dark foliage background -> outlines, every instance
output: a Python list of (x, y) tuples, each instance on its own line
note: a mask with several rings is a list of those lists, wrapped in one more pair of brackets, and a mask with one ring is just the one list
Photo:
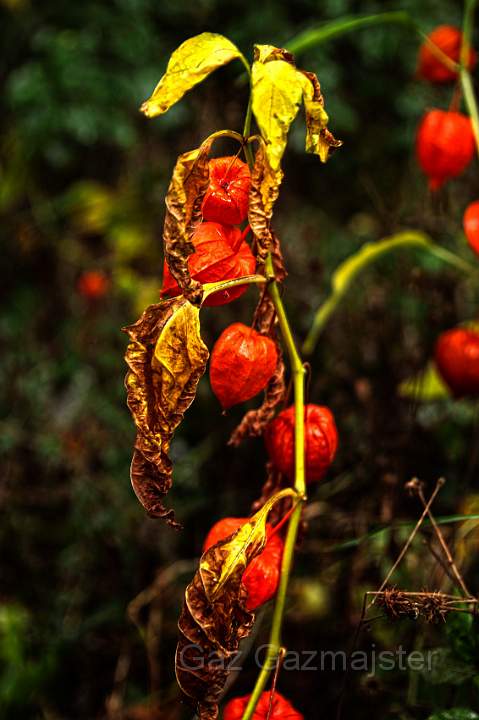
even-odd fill
[[(125, 404), (122, 326), (134, 321), (146, 304), (156, 301), (161, 283), (163, 199), (176, 156), (219, 127), (241, 129), (247, 98), (239, 64), (219, 71), (163, 117), (148, 122), (136, 110), (158, 81), (171, 51), (185, 38), (208, 29), (226, 34), (249, 56), (254, 41), (282, 45), (303, 29), (350, 14), (400, 9), (397, 3), (361, 0), (236, 1), (67, 0), (2, 0), (0, 11), (2, 58), (0, 177), (2, 294), (0, 367), (2, 480), (0, 647), (0, 717), (9, 719), (176, 718), (192, 716), (178, 704), (173, 660), (179, 604), (208, 527), (221, 516), (247, 514), (263, 480), (265, 455), (261, 442), (251, 442), (236, 452), (226, 447), (227, 435), (241, 416), (242, 407), (223, 417), (206, 378), (174, 442), (175, 486), (170, 499), (186, 529), (179, 534), (145, 517), (131, 490), (128, 475), (134, 429)], [(449, 480), (435, 508), (439, 515), (479, 512), (477, 410), (473, 402), (445, 400), (424, 404), (398, 397), (398, 384), (426, 365), (439, 331), (477, 315), (478, 290), (444, 265), (411, 251), (384, 260), (361, 277), (323, 333), (313, 358), (309, 398), (332, 407), (340, 429), (341, 449), (327, 480), (312, 492), (309, 530), (297, 558), (285, 631), (287, 647), (302, 650), (346, 650), (352, 639), (365, 591), (377, 588), (409, 531), (402, 527), (370, 535), (363, 543), (343, 546), (381, 524), (417, 519), (420, 507), (403, 492), (403, 484), (416, 474), (431, 487), (440, 474)], [(473, 262), (460, 226), (464, 207), (477, 196), (477, 164), (433, 199), (414, 163), (414, 131), (425, 107), (448, 107), (452, 90), (432, 88), (413, 79), (419, 38), (404, 27), (389, 25), (353, 33), (302, 54), (300, 62), (320, 76), (333, 131), (345, 144), (326, 167), (304, 154), (302, 118), (293, 129), (285, 165), (286, 174), (275, 225), (284, 241), (289, 273), (284, 297), (299, 339), (304, 339), (335, 266), (363, 244), (408, 227), (426, 230), (438, 242)], [(353, 673), (344, 696), (344, 717), (411, 720), (454, 707), (478, 710), (479, 648), (475, 623), (462, 614), (439, 626), (378, 620), (360, 638), (361, 648), (441, 649), (435, 675), (407, 671), (378, 674)], [(308, 718), (333, 717), (343, 679), (342, 672), (284, 672), (279, 685)], [(420, 538), (396, 577), (397, 585), (411, 590), (452, 588), (427, 546)], [(426, 32), (441, 23), (461, 24), (461, 3), (445, 0), (401, 1)], [(478, 591), (475, 524), (470, 522), (445, 527), (473, 593)], [(209, 345), (232, 319), (249, 320), (255, 300), (252, 289), (244, 299), (224, 308), (204, 310), (203, 327)], [(82, 271), (103, 270), (111, 281), (105, 297), (88, 302), (76, 288)], [(248, 693), (256, 673), (251, 657), (234, 690)], [(158, 577), (158, 589), (140, 597), (127, 614), (128, 605)], [(268, 609), (256, 640), (267, 641)]]

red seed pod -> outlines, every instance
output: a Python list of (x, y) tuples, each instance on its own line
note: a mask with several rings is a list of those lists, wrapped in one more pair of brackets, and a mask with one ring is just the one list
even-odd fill
[[(457, 79), (458, 74), (444, 65), (434, 53), (429, 43), (425, 42), (420, 47), (417, 74), (418, 76), (433, 83), (444, 83), (451, 82)], [(462, 42), (462, 34), (460, 30), (453, 26), (443, 25), (437, 27), (428, 35), (428, 39), (438, 47), (446, 55), (452, 60), (458, 63), (460, 59), (460, 55)], [(476, 54), (474, 50), (470, 48), (468, 59), (469, 70), (475, 65), (476, 59)]]
[(234, 323), (225, 329), (216, 342), (212, 351), (210, 363), (210, 381), (212, 389), (224, 409), (248, 400), (264, 389), (274, 372), (277, 364), (277, 349), (275, 343), (268, 337), (241, 323)]
[(109, 288), (110, 282), (107, 276), (101, 271), (92, 270), (83, 272), (77, 282), (77, 288), (80, 294), (84, 297), (90, 300), (96, 300), (104, 296), (107, 292)]
[[(304, 716), (297, 710), (292, 705), (288, 700), (277, 691), (274, 694), (272, 703), (271, 714), (268, 715), (270, 704), (271, 691), (267, 690), (262, 693), (252, 716), (253, 720), (265, 720), (269, 717), (272, 720), (304, 720)], [(247, 695), (232, 699), (225, 706), (223, 714), (223, 720), (241, 720), (251, 695)]]
[(202, 206), (203, 219), (231, 225), (241, 224), (246, 219), (248, 212), (248, 200), (250, 184), (250, 174), (248, 166), (238, 158), (233, 156), (210, 159), (209, 166), (210, 178), (209, 187), (205, 195)]
[(475, 201), (468, 206), (464, 214), (463, 221), (463, 226), (469, 245), (474, 252), (479, 256), (479, 201)]
[[(306, 481), (311, 482), (319, 480), (325, 475), (336, 454), (338, 443), (338, 434), (333, 415), (327, 407), (310, 404), (305, 406), (305, 459)], [(270, 459), (278, 470), (290, 478), (294, 476), (294, 444), (295, 410), (293, 405), (284, 410), (267, 426), (264, 437), (266, 446)]]
[(455, 328), (441, 334), (436, 342), (435, 353), (435, 363), (443, 379), (456, 397), (479, 396), (479, 332), (464, 328)]
[(416, 144), (416, 151), (418, 162), (422, 170), (429, 178), (429, 186), (431, 190), (436, 190), (448, 179), (460, 175), (471, 161), (474, 154), (475, 145), (470, 118), (460, 113), (438, 110), (434, 109), (426, 113), (421, 122), (417, 133)]
[[(262, 553), (252, 560), (245, 572), (242, 581), (248, 593), (246, 604), (247, 610), (254, 610), (268, 601), (275, 595), (279, 584), (281, 562), (284, 543), (279, 534), (274, 534), (268, 540)], [(203, 553), (221, 540), (229, 536), (248, 521), (248, 518), (227, 517), (219, 521), (210, 529), (203, 546)], [(273, 527), (267, 523), (267, 536), (272, 533)]]
[[(195, 252), (188, 258), (188, 265), (192, 278), (203, 283), (223, 281), (253, 274), (255, 270), (256, 261), (247, 243), (241, 239), (241, 231), (237, 228), (228, 227), (212, 222), (207, 222), (199, 225), (193, 234), (192, 241), (195, 247)], [(204, 304), (210, 306), (217, 306), (229, 303), (242, 295), (248, 288), (248, 284), (215, 293), (207, 298)], [(180, 294), (180, 290), (165, 261), (163, 286), (161, 296), (175, 296)]]

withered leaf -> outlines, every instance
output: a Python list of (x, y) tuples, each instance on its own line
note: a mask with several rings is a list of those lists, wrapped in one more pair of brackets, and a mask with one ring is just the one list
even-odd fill
[(198, 382), (204, 372), (209, 354), (200, 336), (199, 309), (184, 298), (180, 297), (149, 306), (136, 323), (124, 329), (130, 339), (125, 358), (129, 368), (125, 380), (128, 404), (137, 428), (137, 433), (131, 469), (131, 481), (138, 499), (152, 517), (163, 517), (173, 526), (179, 527), (172, 510), (167, 510), (162, 503), (172, 484), (172, 465), (168, 453), (173, 434), (194, 398)]
[(257, 256), (260, 262), (264, 263), (267, 255), (271, 250), (274, 242), (270, 225), (274, 206), (279, 194), (279, 190), (283, 175), (281, 169), (273, 170), (269, 161), (264, 142), (260, 141), (256, 155), (251, 177), (248, 218), (249, 223), (256, 240)]
[(241, 57), (241, 53), (232, 42), (220, 34), (204, 32), (185, 41), (173, 52), (168, 63), (166, 71), (156, 87), (151, 97), (143, 103), (140, 109), (147, 117), (154, 117), (166, 112), (169, 108), (183, 97), (186, 92), (205, 79), (210, 73), (234, 59)]
[(324, 109), (324, 101), (316, 75), (296, 68), (293, 56), (285, 50), (267, 45), (256, 45), (251, 77), (252, 97), (252, 108), (259, 128), (266, 143), (266, 150), (269, 161), (274, 171), (279, 170), (282, 156), (286, 147), (289, 129), (297, 114), (302, 100), (305, 106), (307, 130), (306, 139), (306, 151), (318, 154), (323, 163), (327, 160), (331, 151), (340, 146), (341, 142), (336, 140), (327, 128), (328, 117)]
[(272, 240), (271, 253), (275, 278), (275, 279), (280, 282), (286, 278), (287, 274), (282, 253), (280, 240), (274, 231), (272, 231)]
[(176, 673), (178, 682), (182, 690), (194, 703), (200, 720), (216, 720), (218, 716), (218, 703), (228, 675), (228, 666), (238, 649), (240, 640), (250, 633), (255, 616), (245, 608), (246, 593), (241, 581), (247, 566), (263, 549), (266, 542), (266, 522), (268, 514), (275, 503), (287, 497), (295, 498), (296, 494), (292, 488), (287, 488), (268, 500), (265, 504), (249, 521), (230, 536), (216, 544), (203, 554), (198, 571), (186, 589), (183, 607), (179, 622), (179, 637), (176, 654)]
[(314, 73), (305, 71), (298, 71), (303, 91), (303, 99), (305, 108), (307, 132), (306, 135), (306, 152), (317, 154), (322, 162), (326, 162), (329, 156), (334, 150), (342, 145), (341, 141), (335, 139), (327, 127), (329, 119), (324, 107), (324, 100), (318, 79)]
[(166, 208), (163, 236), (165, 257), (172, 275), (187, 298), (194, 304), (201, 302), (202, 296), (201, 284), (191, 278), (188, 267), (188, 258), (194, 251), (194, 246), (191, 239), (195, 224), (201, 220), (201, 204), (209, 182), (208, 155), (214, 138), (210, 137), (198, 148), (180, 155), (177, 160), (165, 200)]

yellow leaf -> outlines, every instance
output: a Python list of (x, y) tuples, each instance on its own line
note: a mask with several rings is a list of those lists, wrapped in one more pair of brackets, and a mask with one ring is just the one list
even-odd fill
[(183, 97), (185, 93), (201, 82), (216, 69), (228, 63), (235, 58), (242, 58), (241, 54), (234, 44), (225, 37), (219, 34), (206, 32), (188, 39), (184, 42), (173, 52), (168, 63), (166, 71), (149, 99), (143, 103), (140, 109), (147, 117), (154, 117), (164, 113)]
[(290, 126), (297, 114), (302, 100), (302, 88), (297, 71), (291, 62), (289, 54), (271, 46), (256, 45), (251, 77), (252, 95), (252, 109), (262, 135), (266, 141), (268, 159), (273, 170), (279, 170), (281, 159), (287, 143), (287, 136)]
[[(157, 398), (158, 408), (168, 429), (171, 425), (171, 418), (178, 412), (181, 396), (188, 397), (188, 405), (192, 401), (194, 396), (187, 389), (192, 379), (196, 377), (199, 369), (202, 375), (208, 356), (208, 350), (200, 336), (199, 307), (193, 305), (189, 302), (184, 302), (166, 323), (156, 342), (152, 360), (152, 370), (161, 375), (161, 382)], [(182, 412), (187, 408), (183, 400)]]
[(416, 401), (425, 402), (444, 399), (450, 397), (450, 392), (437, 371), (434, 363), (430, 362), (424, 370), (414, 377), (405, 380), (398, 386), (398, 394), (402, 397), (412, 398)]

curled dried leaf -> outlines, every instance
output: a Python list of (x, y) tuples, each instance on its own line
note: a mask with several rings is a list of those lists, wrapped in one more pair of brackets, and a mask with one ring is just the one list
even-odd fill
[(274, 241), (270, 225), (273, 212), (274, 205), (278, 197), (283, 174), (281, 170), (273, 170), (268, 158), (264, 142), (260, 141), (258, 149), (256, 153), (254, 166), (252, 171), (249, 201), (248, 221), (255, 237), (258, 259), (262, 264), (266, 260), (267, 253), (271, 251)]
[(253, 316), (252, 326), (256, 331), (269, 337), (274, 337), (274, 324), (276, 317), (276, 310), (273, 302), (267, 287), (264, 287), (260, 293), (260, 297)]
[(192, 279), (188, 267), (188, 258), (195, 250), (191, 237), (195, 224), (201, 220), (201, 205), (208, 186), (209, 179), (208, 158), (213, 138), (208, 138), (200, 147), (179, 156), (176, 163), (165, 200), (166, 210), (163, 235), (165, 259), (173, 276), (186, 297), (193, 303), (201, 303), (202, 295), (201, 283)]
[(322, 162), (326, 162), (333, 151), (342, 145), (341, 141), (335, 139), (327, 127), (329, 119), (324, 107), (324, 99), (320, 88), (320, 84), (317, 77), (314, 73), (302, 70), (298, 71), (303, 91), (303, 100), (305, 109), (307, 133), (306, 134), (306, 152), (317, 154)]
[(234, 59), (242, 57), (240, 52), (232, 42), (220, 34), (205, 32), (186, 40), (173, 52), (168, 63), (166, 71), (156, 87), (151, 97), (143, 103), (140, 109), (147, 117), (154, 117), (164, 113), (183, 97), (185, 93), (204, 80), (210, 73)]
[[(261, 494), (259, 498), (253, 502), (251, 508), (252, 512), (256, 512), (276, 493), (282, 488), (284, 477), (270, 461), (266, 462), (266, 478), (261, 489)], [(269, 518), (271, 524), (274, 525), (281, 519), (281, 508), (279, 506), (275, 506), (271, 512)]]
[(172, 485), (172, 464), (168, 455), (171, 439), (185, 412), (194, 399), (198, 382), (205, 370), (209, 352), (200, 335), (199, 309), (182, 297), (149, 306), (136, 323), (124, 329), (130, 339), (125, 358), (129, 368), (125, 380), (128, 404), (137, 428), (137, 433), (131, 471), (131, 481), (137, 497), (150, 516), (165, 518), (170, 525), (178, 527), (173, 511), (165, 508), (162, 501)]
[(246, 592), (241, 579), (249, 564), (264, 548), (266, 541), (266, 522), (269, 512), (275, 503), (287, 497), (293, 498), (297, 495), (292, 488), (287, 488), (273, 497), (246, 523), (230, 536), (219, 542), (204, 553), (200, 561), (200, 567), (186, 590), (184, 603), (179, 622), (179, 638), (176, 654), (176, 673), (178, 682), (183, 692), (195, 704), (200, 720), (215, 720), (218, 716), (218, 702), (228, 676), (228, 666), (238, 649), (240, 640), (250, 633), (255, 615), (246, 609)]
[(281, 249), (280, 241), (278, 237), (275, 232), (272, 232), (272, 242), (271, 251), (274, 273), (276, 281), (281, 282), (286, 278), (287, 274)]

